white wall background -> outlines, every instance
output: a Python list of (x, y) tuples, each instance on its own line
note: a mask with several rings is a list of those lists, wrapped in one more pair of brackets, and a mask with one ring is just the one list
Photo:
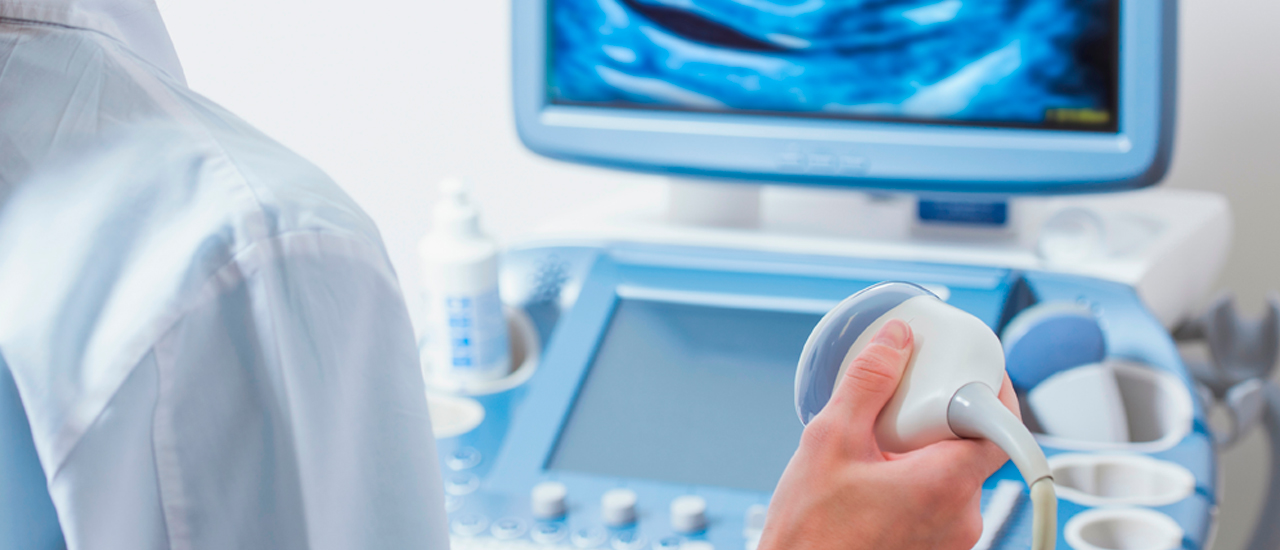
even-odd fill
[[(580, 208), (621, 187), (650, 177), (568, 165), (535, 157), (520, 146), (512, 122), (509, 75), (509, 7), (512, 0), (425, 1), (245, 0), (202, 1), (158, 0), (192, 88), (218, 102), (325, 169), (365, 208), (378, 224), (411, 301), (418, 293), (413, 245), (428, 226), (435, 182), (451, 173), (471, 179), (486, 210), (486, 225), (500, 238), (509, 239), (543, 219)], [(1167, 185), (1216, 190), (1229, 196), (1236, 214), (1236, 244), (1219, 286), (1236, 291), (1251, 312), (1258, 310), (1267, 289), (1280, 289), (1280, 84), (1280, 3), (1273, 0), (1186, 0), (1181, 5), (1181, 97), (1175, 159)], [(1226, 494), (1217, 549), (1241, 549), (1256, 517), (1266, 473), (1263, 440), (1256, 435), (1223, 458)]]

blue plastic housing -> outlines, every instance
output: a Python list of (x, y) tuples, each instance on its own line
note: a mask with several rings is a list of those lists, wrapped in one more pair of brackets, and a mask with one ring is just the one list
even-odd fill
[[(519, 136), (529, 149), (551, 158), (642, 171), (718, 178), (938, 193), (1022, 194), (1088, 192), (1129, 189), (1153, 184), (1163, 177), (1171, 154), (1175, 93), (1176, 3), (1170, 0), (1143, 2), (1118, 0), (1116, 93), (1114, 131), (1090, 131), (970, 124), (789, 116), (781, 112), (741, 110), (676, 110), (601, 103), (551, 101), (552, 39), (551, 0), (513, 2), (514, 26), (513, 52), (515, 117)], [(664, 2), (601, 0), (601, 8), (667, 9)], [(724, 78), (711, 71), (705, 78)]]
[(1006, 356), (1006, 369), (1013, 385), (1018, 391), (1028, 391), (1054, 374), (1076, 367), (1103, 361), (1107, 352), (1105, 334), (1094, 313), (1087, 307), (1075, 302), (1050, 302), (1035, 305), (1021, 312), (1004, 328), (1001, 338)]

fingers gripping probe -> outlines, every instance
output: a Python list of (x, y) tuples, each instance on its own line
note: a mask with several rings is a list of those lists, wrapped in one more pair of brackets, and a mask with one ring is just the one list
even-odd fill
[(842, 301), (818, 323), (802, 351), (796, 379), (796, 406), (800, 418), (806, 425), (830, 399), (850, 362), (867, 346), (882, 326), (895, 318), (910, 324), (914, 335), (914, 349), (897, 391), (876, 420), (875, 436), (882, 451), (904, 453), (945, 439), (980, 438), (992, 441), (1010, 456), (1029, 486), (1034, 509), (1032, 550), (1053, 550), (1057, 537), (1057, 502), (1050, 470), (1040, 447), (1022, 423), (996, 396), (1005, 376), (1003, 347), (993, 332), (976, 317), (947, 304), (927, 290), (909, 283), (892, 282), (875, 285)]

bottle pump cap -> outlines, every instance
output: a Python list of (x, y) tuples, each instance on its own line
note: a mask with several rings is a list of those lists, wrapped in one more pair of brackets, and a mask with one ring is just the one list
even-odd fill
[(434, 228), (437, 233), (459, 237), (469, 237), (478, 238), (482, 237), (479, 225), (479, 212), (471, 197), (471, 186), (464, 180), (457, 178), (446, 178), (438, 184), (441, 198), (434, 207)]

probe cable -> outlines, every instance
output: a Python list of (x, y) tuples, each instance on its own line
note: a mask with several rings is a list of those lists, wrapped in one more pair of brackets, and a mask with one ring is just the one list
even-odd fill
[(1032, 538), (1031, 550), (1054, 550), (1057, 538), (1057, 500), (1052, 475), (1043, 451), (1023, 424), (999, 399), (994, 390), (979, 381), (965, 385), (955, 393), (948, 407), (947, 416), (950, 429), (959, 437), (988, 439), (1008, 454), (1028, 484), (1033, 507)]

